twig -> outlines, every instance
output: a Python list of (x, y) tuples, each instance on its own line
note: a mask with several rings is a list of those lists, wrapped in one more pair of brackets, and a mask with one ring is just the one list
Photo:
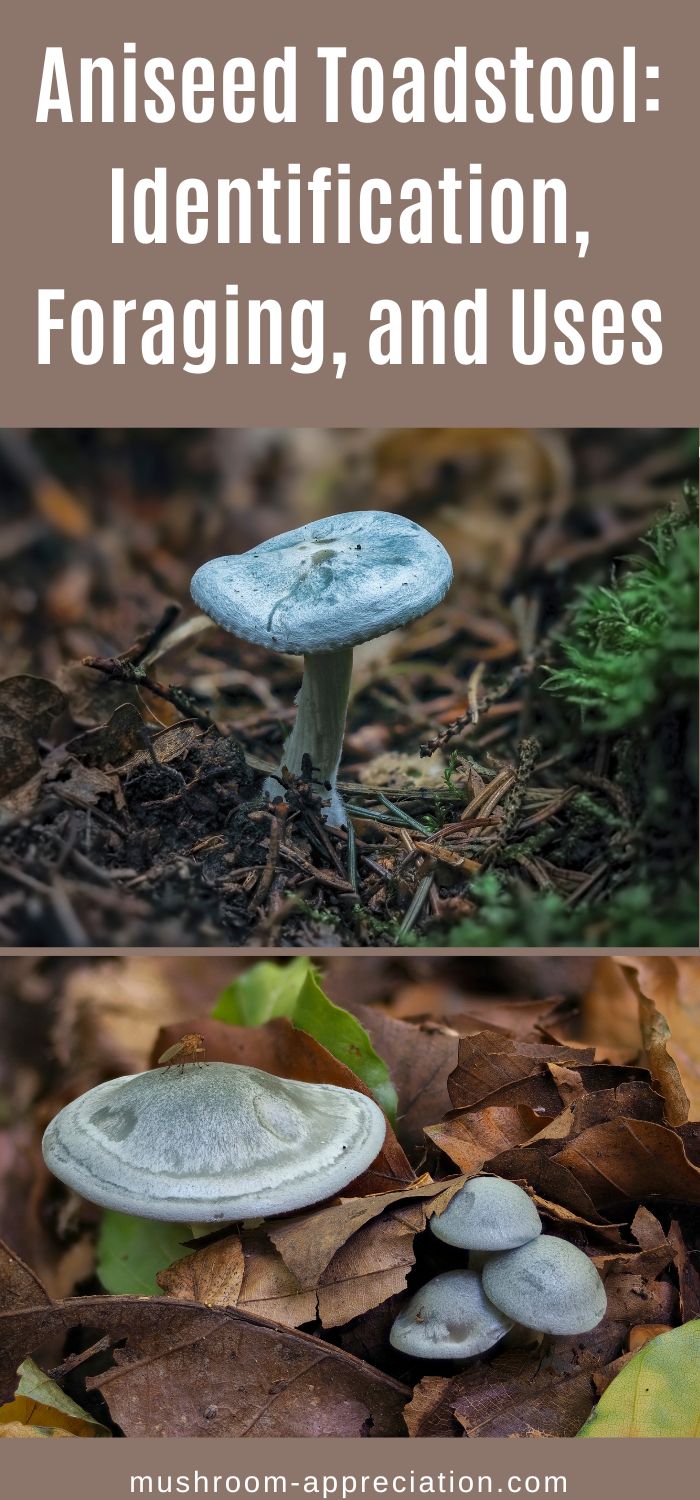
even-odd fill
[(147, 657), (152, 656), (154, 660), (158, 653), (157, 648), (180, 613), (180, 605), (175, 603), (169, 603), (163, 610), (159, 621), (146, 635), (136, 642), (129, 652), (125, 653), (121, 659), (129, 659), (134, 666), (143, 665)]
[(333, 873), (324, 871), (318, 869), (289, 845), (280, 844), (280, 853), (300, 868), (302, 872), (313, 877), (318, 883), (326, 886), (338, 893), (347, 894), (353, 893), (353, 887), (346, 881), (341, 879)]
[[(465, 732), (465, 736), (475, 729), (479, 720), (479, 711), (474, 718), (474, 703), (470, 701), (467, 711), (449, 723), (430, 740), (420, 743), (420, 754), (424, 757), (432, 755), (436, 750), (443, 747), (458, 734)], [(512, 669), (500, 684), (484, 694), (481, 703), (480, 714), (482, 718), (487, 714), (490, 707), (503, 698), (521, 681), (531, 674), (537, 658), (534, 653), (532, 656)], [(472, 673), (471, 683), (474, 677)]]
[(424, 835), (428, 834), (432, 831), (409, 814), (398, 807), (383, 793), (379, 791), (379, 797), (382, 803), (399, 819), (400, 823)]
[(482, 659), (476, 666), (470, 676), (467, 687), (469, 710), (472, 723), (476, 725), (479, 720), (479, 703), (478, 698), (479, 690), (485, 669), (485, 663)]
[(56, 882), (51, 888), (50, 901), (57, 919), (64, 933), (68, 946), (81, 948), (87, 946), (89, 941), (85, 931), (76, 914), (71, 903), (66, 886), (63, 882)]
[(287, 818), (287, 808), (285, 804), (283, 810), (278, 813), (274, 813), (271, 819), (267, 860), (256, 891), (254, 904), (257, 908), (262, 905), (271, 887), (278, 861), (281, 841)]
[(347, 860), (348, 878), (351, 885), (356, 892), (358, 888), (357, 853), (357, 846), (354, 826), (350, 820), (347, 826)]
[(146, 668), (153, 666), (155, 662), (200, 634), (215, 627), (215, 622), (205, 615), (198, 614), (181, 623), (167, 633), (159, 627), (152, 637), (151, 642), (144, 654), (138, 658), (138, 663)]
[(214, 722), (209, 714), (195, 703), (186, 692), (174, 686), (163, 687), (149, 676), (143, 668), (121, 657), (104, 658), (100, 657), (84, 657), (82, 665), (102, 673), (110, 680), (122, 682), (137, 686), (170, 703), (185, 717), (191, 717), (208, 729), (213, 726)]
[(396, 946), (411, 932), (421, 913), (429, 895), (434, 879), (434, 874), (432, 873), (422, 878), (410, 905), (398, 930), (395, 940)]

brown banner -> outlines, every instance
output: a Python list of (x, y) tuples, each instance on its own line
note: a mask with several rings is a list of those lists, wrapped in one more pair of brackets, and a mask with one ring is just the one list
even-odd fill
[(318, 1496), (322, 1500), (353, 1500), (357, 1497), (439, 1495), (449, 1496), (534, 1495), (580, 1500), (613, 1500), (621, 1494), (635, 1494), (635, 1500), (657, 1500), (658, 1494), (692, 1494), (697, 1482), (697, 1450), (692, 1440), (676, 1440), (670, 1449), (665, 1441), (541, 1439), (536, 1444), (486, 1438), (467, 1448), (435, 1438), (408, 1443), (399, 1439), (353, 1440), (320, 1438), (312, 1443), (305, 1440), (131, 1440), (112, 1442), (107, 1453), (102, 1442), (93, 1440), (6, 1442), (1, 1453), (5, 1493), (70, 1496), (74, 1500), (99, 1494), (102, 1500), (122, 1500), (149, 1494)]
[[(21, 425), (465, 424), (692, 424), (696, 421), (697, 211), (689, 151), (696, 134), (696, 77), (699, 12), (684, 0), (668, 0), (661, 12), (626, 0), (592, 0), (583, 8), (556, 0), (467, 7), (455, 0), (428, 5), (409, 0), (358, 0), (351, 8), (310, 0), (292, 7), (277, 0), (258, 5), (126, 0), (118, 7), (96, 7), (88, 0), (40, 1), (14, 11), (0, 60), (0, 106), (4, 143), (0, 380), (3, 423)], [(288, 163), (298, 164), (302, 183), (321, 165), (347, 164), (354, 184), (374, 175), (386, 179), (393, 193), (413, 174), (436, 184), (446, 166), (464, 180), (479, 167), (486, 192), (497, 178), (515, 178), (527, 187), (534, 176), (566, 180), (570, 240), (580, 230), (590, 233), (588, 254), (580, 260), (575, 244), (462, 244), (406, 245), (395, 236), (384, 245), (220, 245), (215, 223), (203, 244), (184, 244), (175, 237), (171, 196), (168, 245), (134, 243), (127, 226), (134, 181), (165, 167), (171, 191), (186, 177), (202, 178), (214, 200), (217, 179), (244, 176), (255, 183), (263, 166), (276, 166), (286, 180)], [(217, 81), (226, 58), (244, 55), (260, 71), (264, 58), (297, 47), (297, 123), (276, 125), (261, 118), (259, 99), (252, 122), (232, 124), (218, 108), (208, 123), (93, 123), (35, 123), (45, 47), (62, 47), (72, 85), (80, 57), (106, 57), (116, 63), (118, 107), (125, 44), (134, 44), (137, 86), (145, 58), (166, 56), (178, 71), (188, 57), (211, 59)], [(535, 79), (544, 58), (567, 58), (577, 81), (585, 59), (609, 58), (615, 72), (613, 119), (590, 124), (577, 109), (568, 123), (475, 120), (473, 82), (467, 123), (436, 124), (428, 95), (429, 124), (397, 124), (390, 107), (392, 66), (402, 55), (420, 58), (430, 82), (435, 61), (462, 46), (470, 57), (512, 57), (517, 46), (529, 49)], [(207, 374), (144, 364), (139, 349), (142, 305), (154, 296), (172, 302), (178, 346), (183, 305), (191, 299), (212, 299), (217, 305), (219, 360)], [(400, 303), (405, 338), (411, 299), (433, 297), (445, 305), (446, 364), (374, 366), (369, 360), (370, 307), (377, 297)], [(227, 285), (245, 322), (250, 299), (276, 298), (280, 303), (282, 363), (276, 367), (224, 364), (220, 354)], [(67, 328), (52, 332), (52, 364), (37, 364), (37, 292), (39, 288), (64, 292), (51, 310), (68, 324), (74, 304), (88, 297), (104, 308), (106, 353), (92, 366), (73, 362)], [(537, 365), (518, 364), (512, 350), (512, 288), (546, 298), (547, 355)], [(323, 366), (314, 374), (293, 373), (292, 305), (307, 298), (324, 298)], [(349, 63), (368, 54), (384, 65), (387, 100), (382, 118), (372, 125), (349, 118)], [(455, 305), (487, 289), (487, 364), (462, 364), (453, 356)], [(579, 364), (560, 364), (554, 354), (554, 306), (561, 297), (580, 300), (585, 357)], [(318, 46), (346, 46), (340, 124), (325, 124)], [(633, 356), (635, 302), (659, 301), (663, 357), (643, 366)], [(113, 299), (134, 299), (123, 366), (111, 364)], [(110, 244), (111, 173), (124, 168), (126, 243)], [(623, 48), (636, 48), (636, 124), (622, 119)], [(619, 363), (597, 363), (590, 351), (620, 336), (623, 350)], [(347, 355), (344, 378), (336, 379), (333, 351)], [(595, 309), (601, 298), (617, 301), (618, 310)]]

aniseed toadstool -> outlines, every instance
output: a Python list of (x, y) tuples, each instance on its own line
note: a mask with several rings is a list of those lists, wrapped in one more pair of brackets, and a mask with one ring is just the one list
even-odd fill
[(503, 1338), (512, 1326), (511, 1319), (490, 1303), (484, 1292), (480, 1275), (472, 1270), (453, 1270), (438, 1275), (416, 1292), (394, 1321), (390, 1334), (391, 1345), (401, 1352), (417, 1358), (463, 1360), (487, 1351)]
[(443, 1242), (470, 1251), (469, 1264), (472, 1269), (480, 1268), (490, 1254), (515, 1248), (534, 1240), (542, 1233), (542, 1223), (534, 1204), (526, 1192), (513, 1182), (499, 1177), (472, 1178), (457, 1192), (441, 1215), (432, 1215), (430, 1226), (435, 1236)]
[(607, 1303), (605, 1288), (596, 1268), (585, 1254), (569, 1242), (554, 1236), (543, 1235), (529, 1243), (513, 1250), (491, 1256), (483, 1268), (482, 1277), (485, 1292), (490, 1301), (516, 1323), (545, 1334), (555, 1335), (583, 1333), (595, 1328), (605, 1315)]
[(368, 1167), (383, 1145), (386, 1128), (385, 1116), (373, 1100), (355, 1091), (332, 1085), (285, 1080), (245, 1066), (213, 1062), (182, 1069), (157, 1069), (108, 1081), (92, 1089), (62, 1109), (47, 1128), (41, 1145), (47, 1166), (59, 1178), (91, 1202), (143, 1218), (179, 1222), (212, 1223), (279, 1214), (310, 1205), (337, 1193)]
[[(325, 819), (331, 826), (342, 826), (347, 820), (336, 782), (344, 734), (354, 646), (384, 634), (427, 613), (444, 597), (452, 580), (452, 565), (443, 545), (420, 525), (403, 517), (380, 511), (357, 511), (316, 521), (271, 539), (242, 554), (216, 558), (198, 568), (191, 582), (192, 595), (199, 608), (228, 632), (278, 652), (304, 655), (304, 672), (295, 725), (283, 749), (281, 767), (299, 777), (307, 760), (320, 787)], [(269, 777), (264, 789), (273, 800), (283, 790), (277, 781)]]

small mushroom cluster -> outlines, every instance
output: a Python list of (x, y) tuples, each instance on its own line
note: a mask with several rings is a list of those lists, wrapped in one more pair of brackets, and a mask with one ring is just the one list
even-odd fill
[(592, 1330), (605, 1316), (607, 1298), (603, 1283), (590, 1259), (570, 1242), (542, 1233), (541, 1219), (530, 1197), (515, 1183), (496, 1177), (471, 1178), (455, 1195), (443, 1213), (431, 1219), (431, 1229), (438, 1239), (469, 1252), (468, 1269), (448, 1271), (433, 1278), (411, 1298), (393, 1323), (390, 1340), (395, 1349), (416, 1358), (464, 1360), (485, 1352), (515, 1328), (550, 1335), (575, 1334)]

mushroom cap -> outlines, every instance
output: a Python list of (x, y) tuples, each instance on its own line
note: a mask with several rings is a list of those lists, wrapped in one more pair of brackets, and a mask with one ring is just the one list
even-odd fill
[(412, 1296), (395, 1320), (390, 1333), (390, 1342), (395, 1349), (414, 1357), (428, 1359), (466, 1359), (488, 1350), (510, 1330), (513, 1322), (487, 1300), (479, 1273), (467, 1270), (453, 1270), (436, 1276)]
[(358, 511), (322, 519), (274, 537), (245, 553), (215, 558), (197, 569), (190, 590), (197, 606), (227, 631), (274, 651), (298, 654), (330, 651), (350, 647), (381, 635), (423, 615), (443, 598), (452, 580), (452, 565), (446, 550), (436, 538), (415, 522), (386, 511)]
[(483, 1177), (470, 1179), (453, 1197), (445, 1210), (439, 1215), (433, 1215), (430, 1222), (433, 1233), (441, 1241), (466, 1249), (485, 1252), (513, 1249), (531, 1241), (541, 1234), (542, 1224), (534, 1204), (526, 1192), (515, 1184), (499, 1177)]
[(88, 1200), (127, 1213), (156, 1220), (211, 1222), (268, 1216), (307, 1206), (338, 1192), (369, 1166), (383, 1145), (387, 1125), (381, 1109), (367, 1096), (338, 1086), (285, 1080), (245, 1066), (214, 1062), (153, 1070), (112, 1080), (96, 1087), (69, 1104), (55, 1117), (44, 1134), (42, 1149), (49, 1170)]
[(553, 1236), (543, 1235), (528, 1244), (490, 1258), (484, 1267), (482, 1277), (485, 1290), (490, 1300), (513, 1320), (533, 1329), (553, 1335), (583, 1333), (595, 1328), (605, 1315), (607, 1304), (605, 1288), (596, 1268), (583, 1252), (567, 1241)]

